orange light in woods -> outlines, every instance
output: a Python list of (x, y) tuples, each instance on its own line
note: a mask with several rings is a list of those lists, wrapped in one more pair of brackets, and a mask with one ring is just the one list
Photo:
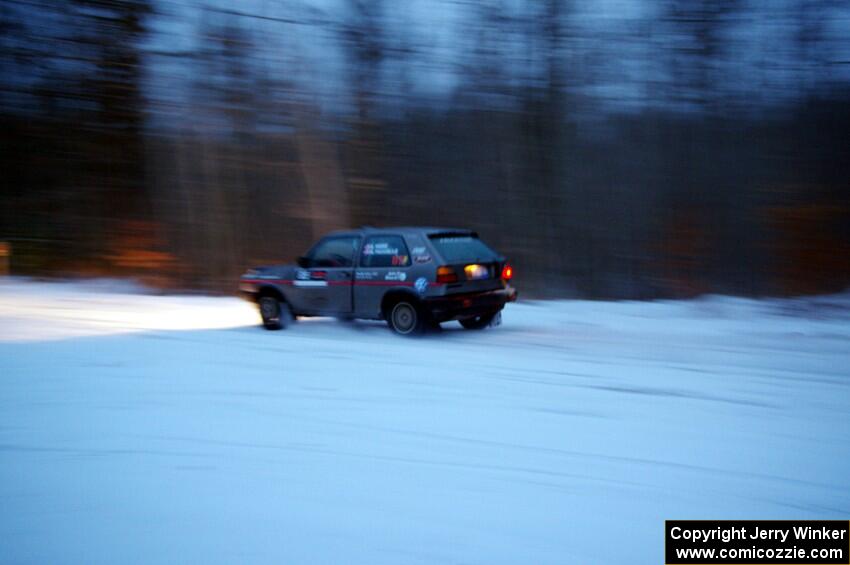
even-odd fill
[(502, 270), (501, 278), (506, 281), (511, 279), (513, 275), (513, 271), (511, 266), (509, 264), (505, 264)]
[(437, 268), (437, 277), (436, 282), (441, 283), (452, 283), (457, 282), (458, 278), (456, 272), (450, 267), (446, 266), (442, 266)]

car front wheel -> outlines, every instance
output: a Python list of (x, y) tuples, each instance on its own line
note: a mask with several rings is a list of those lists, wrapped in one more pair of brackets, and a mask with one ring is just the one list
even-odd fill
[(264, 328), (271, 330), (278, 330), (284, 328), (291, 322), (292, 318), (288, 305), (279, 301), (276, 297), (270, 296), (262, 296), (258, 302), (258, 305)]

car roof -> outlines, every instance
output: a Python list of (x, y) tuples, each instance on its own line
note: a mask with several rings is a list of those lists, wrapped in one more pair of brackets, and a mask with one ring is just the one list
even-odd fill
[(426, 236), (444, 233), (458, 234), (477, 235), (473, 230), (462, 228), (429, 227), (421, 226), (374, 227), (370, 226), (364, 226), (358, 229), (333, 231), (329, 235), (335, 236), (375, 234), (376, 235), (387, 234), (400, 235), (417, 234)]

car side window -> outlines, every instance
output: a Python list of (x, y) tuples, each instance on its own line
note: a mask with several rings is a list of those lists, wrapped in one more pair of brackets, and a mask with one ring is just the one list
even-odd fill
[(404, 267), (409, 266), (411, 261), (408, 249), (402, 237), (391, 235), (380, 235), (367, 238), (361, 251), (360, 266), (369, 268), (392, 267)]
[(358, 242), (358, 238), (354, 237), (334, 237), (323, 240), (315, 247), (310, 255), (310, 267), (351, 267), (353, 264), (354, 257)]

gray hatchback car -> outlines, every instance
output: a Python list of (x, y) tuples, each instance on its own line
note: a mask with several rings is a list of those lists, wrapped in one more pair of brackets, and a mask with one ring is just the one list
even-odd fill
[(296, 264), (252, 268), (240, 278), (241, 294), (258, 305), (263, 324), (268, 329), (283, 329), (297, 316), (332, 316), (351, 319), (384, 319), (397, 334), (410, 335), (450, 320), (458, 320), (466, 329), (481, 329), (499, 322), (505, 303), (516, 300), (517, 292), (510, 284), (513, 272), (506, 259), (481, 241), (476, 233), (470, 230), (416, 227), (366, 228), (330, 233), (315, 244)]

